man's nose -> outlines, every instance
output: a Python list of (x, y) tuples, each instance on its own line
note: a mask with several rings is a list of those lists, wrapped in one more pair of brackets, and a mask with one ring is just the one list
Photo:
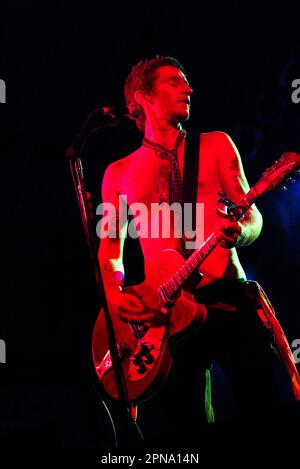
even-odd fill
[(191, 95), (193, 93), (193, 89), (188, 85), (186, 85), (186, 89), (185, 92), (186, 94)]

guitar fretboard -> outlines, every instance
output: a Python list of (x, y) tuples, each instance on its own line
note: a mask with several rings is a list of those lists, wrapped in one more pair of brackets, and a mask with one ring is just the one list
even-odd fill
[[(217, 245), (216, 234), (213, 232), (204, 242), (200, 248), (194, 251), (190, 257), (185, 262), (171, 277), (167, 282), (163, 283), (160, 287), (160, 296), (168, 301), (172, 299), (178, 292), (191, 275), (201, 264), (204, 261)], [(255, 184), (243, 198), (242, 198), (237, 206), (238, 210), (234, 218), (237, 220), (241, 219), (259, 195), (256, 189), (256, 185)]]
[(212, 233), (205, 241), (202, 246), (191, 255), (185, 262), (173, 275), (170, 279), (161, 286), (168, 298), (170, 299), (182, 288), (183, 284), (187, 281), (190, 276), (199, 266), (201, 264), (217, 245), (217, 242), (215, 233)]

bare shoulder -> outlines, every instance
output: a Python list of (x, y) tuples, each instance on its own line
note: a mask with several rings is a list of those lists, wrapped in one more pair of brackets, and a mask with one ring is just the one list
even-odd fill
[(201, 141), (205, 146), (209, 152), (210, 157), (215, 157), (216, 160), (222, 164), (230, 161), (234, 158), (235, 159), (240, 159), (238, 150), (230, 136), (226, 132), (220, 131), (214, 131), (210, 132), (201, 134)]
[(109, 199), (112, 194), (116, 194), (120, 193), (120, 189), (124, 180), (126, 180), (131, 170), (132, 166), (138, 158), (139, 153), (139, 149), (134, 152), (109, 164), (106, 169), (104, 173), (102, 184), (102, 194), (104, 199)]
[(109, 179), (109, 181), (113, 177), (114, 181), (118, 181), (125, 177), (127, 172), (130, 168), (130, 166), (134, 163), (137, 158), (139, 153), (139, 149), (134, 152), (109, 164), (106, 169), (104, 175), (105, 179)]
[(217, 130), (218, 131), (212, 131), (204, 133), (201, 133), (200, 136), (201, 140), (206, 143), (211, 145), (224, 146), (232, 145), (233, 144), (232, 140), (228, 134), (226, 132)]

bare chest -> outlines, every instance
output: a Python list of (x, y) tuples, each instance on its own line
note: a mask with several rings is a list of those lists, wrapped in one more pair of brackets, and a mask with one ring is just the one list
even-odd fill
[[(144, 203), (149, 209), (152, 203), (169, 203), (170, 199), (170, 188), (172, 175), (171, 162), (168, 160), (160, 158), (155, 155), (151, 154), (134, 160), (129, 163), (123, 172), (120, 184), (120, 190), (121, 194), (126, 196), (128, 204), (139, 203)], [(222, 191), (216, 155), (213, 154), (204, 139), (200, 144), (199, 161), (197, 175), (197, 201), (208, 204), (216, 203), (218, 198), (218, 192)], [(181, 148), (178, 155), (181, 180), (185, 185), (189, 186), (190, 181), (183, 180), (184, 165), (190, 164), (189, 159), (189, 155), (184, 155), (184, 148)]]
[(120, 186), (121, 192), (126, 195), (128, 204), (141, 203), (150, 208), (151, 203), (158, 203), (169, 202), (169, 192), (171, 176), (171, 163), (167, 160), (163, 160), (157, 157), (158, 158), (144, 158), (134, 164), (131, 164), (124, 172)]

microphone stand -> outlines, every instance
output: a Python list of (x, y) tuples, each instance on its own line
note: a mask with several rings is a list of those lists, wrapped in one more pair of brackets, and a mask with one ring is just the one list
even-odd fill
[[(88, 139), (96, 130), (111, 126), (115, 126), (119, 124), (119, 120), (113, 112), (103, 113), (103, 109), (96, 109), (90, 113), (74, 141), (66, 150), (66, 156), (70, 165), (70, 169), (75, 190), (80, 211), (85, 234), (98, 288), (103, 301), (103, 308), (109, 341), (109, 348), (115, 377), (119, 400), (121, 415), (123, 423), (122, 427), (121, 438), (122, 446), (124, 443), (136, 445), (136, 431), (140, 439), (144, 439), (137, 425), (134, 415), (136, 410), (133, 403), (128, 402), (128, 394), (121, 364), (118, 353), (114, 329), (108, 309), (101, 272), (98, 260), (97, 251), (97, 242), (93, 223), (89, 214), (88, 202), (82, 163), (80, 156), (85, 144)], [(99, 115), (101, 116), (102, 120), (96, 124), (92, 125), (92, 120)], [(127, 431), (132, 428), (133, 424), (135, 427), (135, 433)]]

